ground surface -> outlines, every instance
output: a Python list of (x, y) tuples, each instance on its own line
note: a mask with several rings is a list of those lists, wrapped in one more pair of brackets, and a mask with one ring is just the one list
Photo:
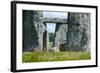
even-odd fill
[(23, 55), (23, 59), (22, 57), (23, 61), (22, 59), (23, 63), (30, 62), (41, 62), (54, 61), (60, 61), (73, 60), (86, 60), (91, 59), (90, 53), (88, 52), (24, 52)]

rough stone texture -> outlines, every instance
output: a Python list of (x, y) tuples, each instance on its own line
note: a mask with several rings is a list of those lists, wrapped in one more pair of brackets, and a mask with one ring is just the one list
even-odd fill
[(65, 18), (50, 18), (44, 17), (43, 20), (43, 22), (50, 23), (57, 23), (66, 24), (67, 23), (67, 19)]
[(50, 50), (49, 49), (49, 34), (47, 30), (47, 38), (46, 43), (47, 41), (47, 47), (46, 48), (47, 50), (46, 51)]
[(38, 48), (42, 50), (43, 48), (43, 33), (45, 32), (46, 28), (46, 27), (43, 23), (43, 12), (41, 11), (34, 11), (33, 18), (33, 23), (35, 26), (38, 33), (38, 41), (39, 45)]
[[(23, 51), (32, 51), (34, 47), (35, 49), (37, 47), (39, 43), (38, 42), (38, 33), (34, 25), (33, 24), (33, 11), (29, 11), (23, 10)], [(33, 39), (33, 37), (34, 37), (34, 38)]]
[(67, 24), (56, 24), (55, 37), (55, 46), (59, 48), (61, 44), (66, 42), (67, 41), (67, 37), (66, 37), (68, 29), (67, 25), (68, 26)]
[(60, 52), (59, 48), (57, 47), (53, 47), (49, 49), (49, 52)]
[[(23, 49), (26, 49), (23, 51), (38, 51), (43, 50), (43, 36), (45, 29), (46, 31), (46, 27), (43, 23), (43, 19), (42, 21), (43, 17), (43, 12), (41, 11), (31, 11), (27, 10), (25, 11), (24, 9), (23, 14)], [(46, 40), (45, 43), (47, 43)]]
[(90, 34), (90, 14), (88, 13), (78, 13), (74, 12), (76, 13), (70, 12), (68, 14), (68, 30), (67, 39), (68, 43), (67, 44), (69, 49), (75, 51), (90, 51), (90, 37), (91, 39)]

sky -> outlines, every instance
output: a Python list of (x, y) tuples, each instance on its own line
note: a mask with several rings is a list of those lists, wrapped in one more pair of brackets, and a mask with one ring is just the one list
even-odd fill
[(56, 24), (54, 23), (47, 23), (47, 31), (50, 33), (55, 33), (55, 28)]
[[(59, 18), (66, 18), (67, 20), (68, 14), (67, 12), (60, 12), (48, 11), (44, 11), (43, 14), (44, 17), (48, 17)], [(50, 34), (51, 32), (54, 33), (55, 32), (55, 28), (56, 24), (54, 23), (47, 23), (47, 30)]]

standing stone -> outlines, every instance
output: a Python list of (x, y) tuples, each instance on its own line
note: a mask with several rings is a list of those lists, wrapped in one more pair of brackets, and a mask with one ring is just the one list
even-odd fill
[[(55, 47), (60, 48), (60, 45), (64, 43), (66, 43), (67, 37), (66, 39), (67, 31), (68, 31), (67, 24), (56, 24), (55, 37)], [(65, 47), (64, 49), (66, 49)]]
[(69, 12), (68, 15), (68, 33), (67, 37), (68, 43), (67, 44), (69, 49), (73, 51), (90, 51), (90, 37), (91, 39), (90, 34), (90, 14), (88, 13), (80, 13), (74, 12), (76, 13), (72, 12)]
[(35, 26), (38, 33), (38, 41), (39, 45), (38, 48), (42, 50), (43, 50), (43, 46), (46, 42), (43, 44), (43, 37), (44, 39), (43, 35), (46, 29), (45, 23), (44, 25), (43, 23), (43, 11), (34, 11), (33, 17), (34, 19), (33, 18), (33, 23)]
[(46, 49), (48, 50), (46, 50), (48, 53), (49, 49), (49, 32), (47, 30), (47, 38), (46, 39), (47, 45)]
[[(23, 10), (23, 51), (42, 51), (43, 49), (43, 45), (46, 43), (45, 47), (46, 46), (47, 46), (47, 42), (48, 38), (46, 38), (44, 39), (46, 40), (44, 44), (43, 39), (44, 38), (43, 35), (46, 30), (46, 26), (43, 22), (43, 11), (39, 11), (35, 10), (36, 11), (27, 10)], [(46, 34), (45, 36), (47, 36)], [(47, 47), (45, 48), (47, 49)]]
[(38, 33), (34, 25), (33, 24), (33, 11), (27, 10), (23, 10), (23, 51), (32, 51), (34, 47), (35, 49), (37, 47), (39, 43), (38, 42)]

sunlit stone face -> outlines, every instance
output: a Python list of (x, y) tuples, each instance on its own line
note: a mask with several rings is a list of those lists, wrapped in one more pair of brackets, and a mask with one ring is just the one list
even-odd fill
[(66, 18), (67, 20), (68, 14), (67, 12), (61, 12), (49, 11), (44, 11), (43, 14), (44, 17), (48, 17), (59, 18)]

